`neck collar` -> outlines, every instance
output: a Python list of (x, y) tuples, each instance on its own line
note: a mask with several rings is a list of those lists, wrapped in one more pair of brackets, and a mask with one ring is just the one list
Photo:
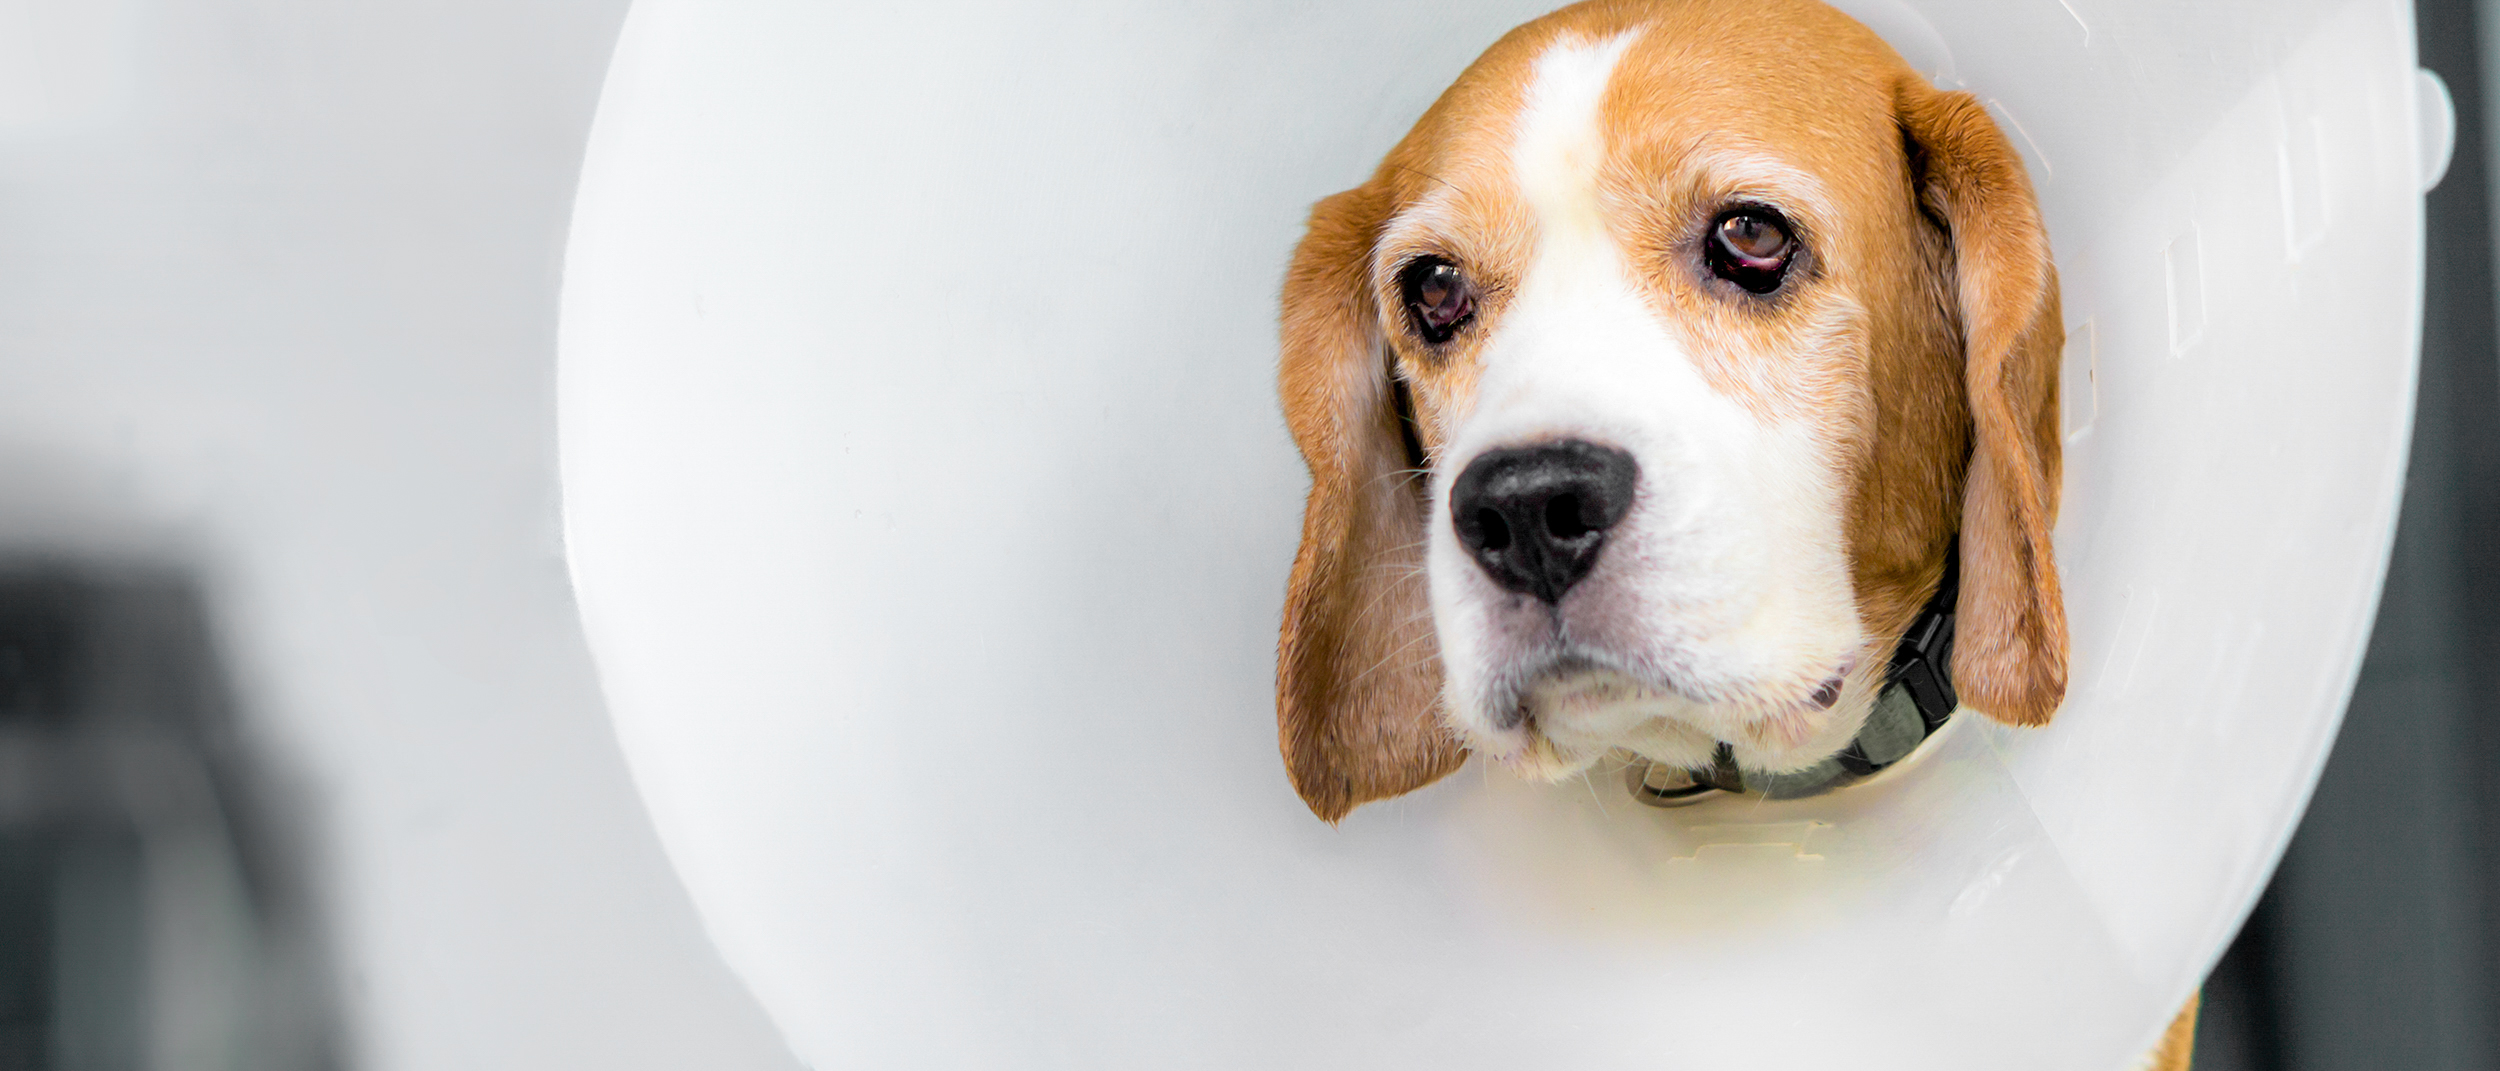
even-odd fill
[(1735, 762), (1731, 745), (1720, 743), (1711, 767), (1685, 771), (1637, 761), (1630, 770), (1629, 786), (1634, 797), (1655, 806), (1681, 806), (1724, 793), (1756, 792), (1772, 800), (1818, 795), (1878, 773), (1905, 758), (1946, 723), (1959, 703), (1949, 672), (1958, 590), (1958, 539), (1948, 546), (1944, 574), (1938, 588), (1897, 644), (1887, 667), (1886, 681), (1865, 723), (1846, 749), (1801, 770), (1779, 773), (1740, 770)]

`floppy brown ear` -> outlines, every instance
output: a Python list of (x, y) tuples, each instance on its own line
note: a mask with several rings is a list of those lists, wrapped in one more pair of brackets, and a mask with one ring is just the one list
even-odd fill
[(1278, 648), (1279, 743), (1294, 787), (1315, 814), (1333, 823), (1360, 803), (1413, 790), (1456, 769), (1465, 753), (1437, 718), (1442, 679), (1424, 575), (1425, 483), (1401, 388), (1394, 385), (1367, 275), (1372, 248), (1387, 211), (1387, 194), (1369, 185), (1318, 203), (1287, 274), (1283, 295), (1280, 391), (1289, 426), (1312, 474), (1301, 543), (1291, 575)]
[(1897, 108), (1910, 152), (1922, 207), (1950, 236), (1954, 301), (1961, 323), (1973, 436), (1960, 531), (1961, 580), (1951, 670), (1962, 701), (2003, 723), (2044, 725), (2062, 703), (2067, 682), (2068, 632), (2050, 539), (2062, 480), (2058, 386), (2063, 334), (2057, 281), (2037, 203), (2020, 157), (1977, 100), (1966, 93), (1937, 91), (1915, 75), (1902, 78)]

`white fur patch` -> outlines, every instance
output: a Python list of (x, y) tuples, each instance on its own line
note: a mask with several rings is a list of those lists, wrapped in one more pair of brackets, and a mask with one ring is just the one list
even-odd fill
[(1539, 224), (1541, 261), (1560, 246), (1612, 245), (1595, 181), (1607, 150), (1599, 120), (1603, 98), (1614, 69), (1638, 34), (1634, 30), (1597, 43), (1566, 41), (1550, 48), (1538, 58), (1516, 131), (1511, 157), (1520, 194)]

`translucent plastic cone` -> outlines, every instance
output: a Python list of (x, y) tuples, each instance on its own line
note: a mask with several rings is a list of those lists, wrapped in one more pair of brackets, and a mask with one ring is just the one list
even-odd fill
[(1636, 805), (1613, 774), (1547, 788), (1474, 763), (1435, 787), (1324, 826), (1290, 792), (1274, 748), (1273, 654), (1305, 482), (1273, 398), (1277, 281), (1310, 201), (1355, 184), (1472, 57), (1542, 4), (835, 4), (644, 0), (626, 28), (589, 151), (566, 270), (560, 417), (571, 566), (618, 729), (664, 838), (721, 949), (818, 1068), (1442, 1068), (1805, 1067), (2115, 1069), (2146, 1048), (2222, 949), (2283, 846), (2334, 735), (2376, 599), (2404, 466), (2418, 330), (2423, 179), (2446, 149), (2419, 111), (2410, 12), (2403, 2), (2092, 3), (2027, 0), (1853, 7), (1922, 69), (1982, 96), (2028, 156), (2065, 284), (2068, 460), (2058, 547), (2076, 645), (2071, 697), (2052, 728), (2024, 732), (1961, 716), (1910, 766), (1875, 783), (1800, 802), (1736, 798), (1669, 812)]

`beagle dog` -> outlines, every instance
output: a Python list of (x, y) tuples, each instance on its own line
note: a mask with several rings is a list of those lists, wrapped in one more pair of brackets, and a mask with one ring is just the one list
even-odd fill
[[(1513, 30), (1461, 75), (1363, 184), (1316, 205), (1282, 290), (1280, 393), (1290, 429), (1313, 477), (1279, 639), (1278, 736), (1292, 784), (1321, 819), (1434, 782), (1476, 749), (1530, 778), (1562, 779), (1620, 751), (1724, 788), (1865, 756), (1863, 735), (1911, 667), (1939, 673), (1916, 703), (1929, 729), (1959, 702), (2012, 726), (2046, 724), (2065, 696), (2069, 639), (2050, 540), (2060, 489), (2058, 283), (2038, 208), (2021, 159), (1973, 96), (1937, 90), (1867, 28), (1814, 0), (1589, 0)], [(2139, 1067), (2186, 1071), (2199, 1007), (2193, 995)]]
[(1592, 0), (1505, 35), (1444, 93), (1364, 184), (1317, 203), (1283, 284), (1280, 388), (1286, 419), (1313, 478), (1281, 631), (1277, 692), (1281, 749), (1295, 789), (1323, 820), (1441, 778), (1475, 750), (1532, 779), (1559, 780), (1619, 752), (1660, 767), (1772, 780), (1852, 754), (1899, 666), (1904, 634), (1933, 602), (1952, 615), (1949, 677), (1961, 703), (2009, 725), (2044, 724), (2064, 698), (2069, 640), (2050, 541), (2060, 484), (2058, 281), (2024, 164), (1974, 97), (1936, 89), (1859, 23), (1812, 0)]

